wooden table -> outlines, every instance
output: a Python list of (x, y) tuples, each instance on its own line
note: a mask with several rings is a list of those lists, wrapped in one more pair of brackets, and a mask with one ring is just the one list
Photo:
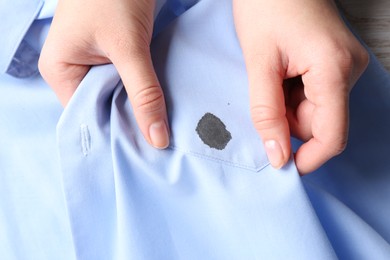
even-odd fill
[(361, 37), (374, 53), (382, 63), (386, 69), (390, 72), (390, 0), (338, 0), (340, 5), (349, 21), (353, 26)]

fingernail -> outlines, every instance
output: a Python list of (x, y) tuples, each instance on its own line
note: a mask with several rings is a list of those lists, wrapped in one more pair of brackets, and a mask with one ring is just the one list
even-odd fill
[(265, 142), (265, 147), (269, 162), (275, 169), (280, 169), (284, 165), (283, 154), (282, 148), (278, 142), (274, 140), (269, 140)]
[(150, 126), (149, 131), (150, 136), (152, 144), (155, 148), (162, 149), (166, 148), (169, 144), (169, 137), (167, 127), (164, 121), (160, 121), (155, 123), (154, 123)]

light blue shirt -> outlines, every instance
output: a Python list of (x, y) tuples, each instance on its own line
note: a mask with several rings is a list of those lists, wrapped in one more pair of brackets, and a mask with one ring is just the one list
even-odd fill
[[(151, 47), (155, 68), (166, 97), (172, 135), (169, 149), (158, 151), (146, 143), (137, 127), (125, 90), (113, 65), (94, 66), (81, 83), (66, 109), (62, 109), (52, 92), (39, 75), (31, 73), (34, 63), (33, 54), (39, 52), (50, 24), (55, 2), (18, 1), (27, 5), (0, 4), (7, 23), (0, 24), (1, 44), (6, 47), (0, 52), (0, 68), (5, 74), (0, 75), (0, 253), (1, 259), (335, 259), (388, 259), (390, 255), (390, 135), (390, 76), (372, 55), (368, 69), (356, 85), (351, 96), (351, 125), (349, 146), (346, 151), (309, 176), (300, 178), (292, 160), (279, 171), (269, 165), (261, 141), (250, 121), (246, 72), (240, 48), (235, 34), (230, 0), (172, 1), (157, 4), (155, 34)], [(29, 63), (17, 64), (26, 57)]]

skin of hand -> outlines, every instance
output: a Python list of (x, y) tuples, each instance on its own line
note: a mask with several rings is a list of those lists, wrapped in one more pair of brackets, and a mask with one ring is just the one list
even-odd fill
[(295, 163), (300, 174), (306, 174), (315, 170), (331, 158), (342, 152), (347, 144), (349, 115), (348, 109), (350, 91), (367, 66), (369, 57), (367, 52), (344, 24), (333, 1), (325, 0), (233, 0), (234, 19), (237, 33), (243, 53), (248, 73), (251, 114), (254, 125), (262, 139), (271, 165), (276, 168), (281, 168), (288, 160), (291, 154), (290, 133), (304, 142), (295, 154)]
[(153, 68), (150, 52), (150, 45), (153, 27), (153, 14), (155, 6), (155, 0), (60, 0), (55, 13), (49, 33), (42, 50), (39, 62), (39, 68), (42, 76), (53, 89), (63, 106), (65, 106), (92, 65), (113, 63), (117, 69), (123, 82), (133, 108), (134, 114), (138, 124), (146, 140), (155, 147), (162, 149), (169, 145), (169, 131), (167, 121), (166, 108), (163, 93)]

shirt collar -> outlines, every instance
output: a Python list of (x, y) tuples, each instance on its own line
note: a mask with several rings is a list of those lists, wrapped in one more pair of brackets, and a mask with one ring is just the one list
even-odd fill
[(27, 31), (39, 13), (43, 5), (43, 0), (15, 0), (0, 7), (0, 16), (2, 20), (0, 24), (0, 44), (1, 48), (0, 55), (0, 73), (6, 72), (13, 59), (14, 56)]

